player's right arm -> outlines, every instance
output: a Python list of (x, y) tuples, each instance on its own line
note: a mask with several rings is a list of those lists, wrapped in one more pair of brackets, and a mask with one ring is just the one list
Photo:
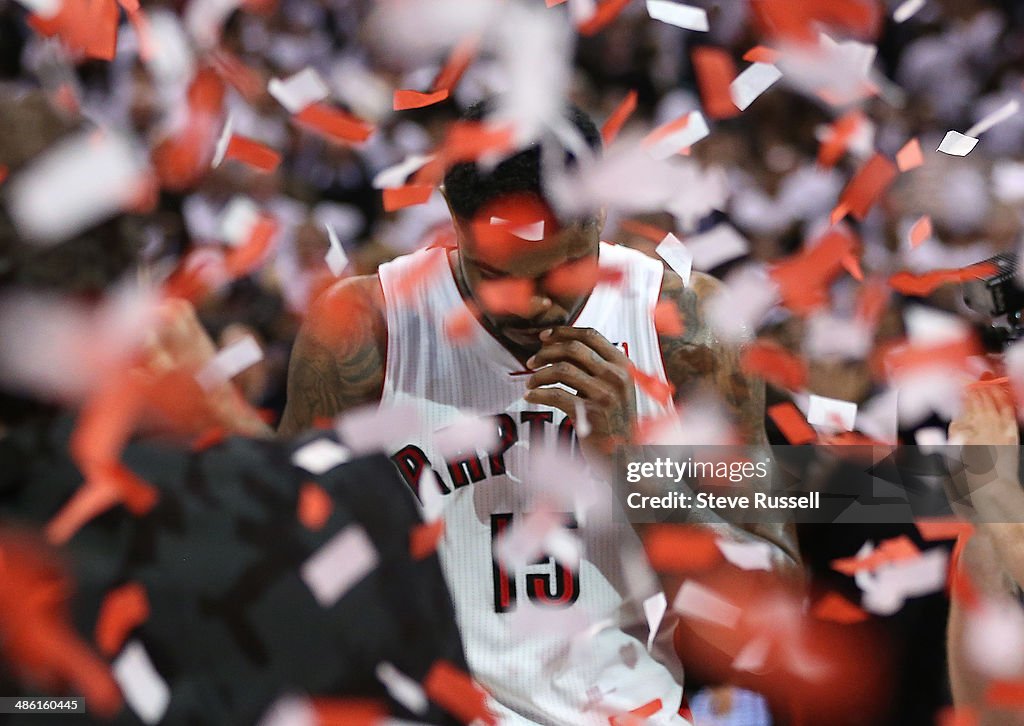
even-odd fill
[(379, 400), (383, 385), (387, 336), (383, 294), (378, 277), (374, 275), (351, 278), (339, 282), (323, 294), (312, 306), (293, 348), (288, 374), (286, 406), (278, 431), (281, 436), (293, 436), (311, 427), (318, 418), (330, 418), (349, 409)]

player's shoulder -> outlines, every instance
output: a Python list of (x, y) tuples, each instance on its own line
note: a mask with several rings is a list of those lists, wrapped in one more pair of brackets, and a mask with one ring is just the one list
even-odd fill
[(384, 297), (379, 278), (377, 274), (345, 278), (334, 283), (320, 294), (311, 306), (305, 322), (306, 331), (327, 344), (340, 335), (349, 338), (365, 338), (379, 341), (383, 344), (386, 334), (386, 317)]
[(716, 294), (722, 289), (723, 283), (711, 275), (697, 271), (691, 272), (689, 280), (685, 283), (678, 273), (666, 267), (663, 278), (661, 292), (661, 300), (677, 300), (683, 297), (692, 297), (699, 301), (704, 301)]

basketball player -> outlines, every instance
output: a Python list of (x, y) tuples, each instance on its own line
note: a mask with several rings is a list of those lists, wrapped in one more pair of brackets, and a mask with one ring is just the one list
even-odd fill
[[(549, 558), (520, 572), (510, 572), (493, 560), (493, 540), (529, 511), (524, 485), (530, 448), (572, 437), (579, 410), (585, 412), (591, 432), (579, 442), (587, 459), (596, 462), (618, 443), (629, 443), (638, 422), (670, 411), (635, 385), (630, 366), (682, 392), (705, 386), (718, 394), (749, 442), (764, 443), (764, 385), (743, 376), (736, 351), (714, 339), (701, 308), (718, 283), (696, 272), (687, 285), (658, 261), (633, 250), (601, 243), (602, 215), (560, 221), (548, 214), (543, 239), (497, 249), (483, 238), (479, 221), (492, 219), (508, 199), (527, 199), (545, 209), (539, 147), (516, 153), (484, 173), (473, 163), (456, 164), (445, 174), (444, 187), (457, 237), (457, 249), (425, 249), (381, 266), (376, 275), (346, 279), (327, 292), (309, 315), (293, 351), (281, 433), (296, 434), (322, 418), (368, 404), (416, 406), (423, 429), (412, 441), (397, 442), (391, 454), (414, 492), (427, 469), (433, 470), (448, 500), (441, 553), (473, 675), (488, 689), (504, 724), (608, 724), (609, 714), (635, 712), (657, 723), (684, 724), (680, 667), (670, 648), (647, 650), (645, 618), (635, 597), (626, 602), (626, 554), (640, 551), (638, 538), (630, 528), (577, 527), (584, 554), (576, 572)], [(524, 636), (511, 618), (531, 608), (575, 608), (595, 621), (610, 620), (588, 642), (585, 658), (569, 654), (564, 634)], [(446, 462), (432, 444), (432, 434), (457, 420), (466, 410), (493, 415), (501, 444), (497, 450)], [(496, 281), (530, 281), (529, 303), (514, 313), (489, 311), (481, 291)], [(589, 260), (614, 273), (618, 281), (569, 292), (552, 280), (573, 276)], [(737, 533), (771, 542), (781, 567), (796, 566), (796, 546), (782, 526)], [(676, 305), (686, 330), (681, 336), (658, 336), (652, 315), (659, 300)], [(477, 318), (469, 314), (471, 341), (455, 345), (446, 333), (444, 323), (468, 309), (481, 311)], [(590, 119), (574, 108), (566, 116), (594, 153), (600, 149), (600, 134)], [(485, 110), (476, 107), (467, 117), (480, 120)], [(574, 164), (575, 156), (565, 151), (565, 164)]]

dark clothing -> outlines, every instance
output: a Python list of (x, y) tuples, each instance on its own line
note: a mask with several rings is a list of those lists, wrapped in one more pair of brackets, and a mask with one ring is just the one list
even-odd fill
[[(279, 695), (381, 698), (399, 719), (415, 717), (390, 698), (375, 676), (376, 665), (385, 660), (416, 681), (421, 680), (439, 657), (467, 670), (451, 602), (436, 555), (415, 562), (409, 554), (409, 531), (420, 521), (413, 498), (386, 457), (372, 456), (345, 464), (315, 478), (289, 463), (294, 446), (272, 441), (230, 439), (199, 453), (156, 444), (131, 444), (121, 457), (127, 466), (161, 492), (158, 504), (147, 514), (137, 518), (119, 505), (86, 524), (63, 549), (77, 587), (71, 604), (76, 628), (86, 642), (94, 643), (95, 622), (105, 593), (127, 581), (144, 585), (151, 608), (148, 620), (127, 637), (141, 642), (172, 695), (162, 724), (254, 724)], [(71, 421), (48, 426), (21, 427), (0, 441), (0, 520), (41, 525), (49, 520), (82, 482), (66, 451)], [(317, 549), (353, 522), (362, 525), (378, 553), (379, 565), (329, 607), (321, 607), (300, 575), (300, 567)], [(300, 487), (313, 480), (329, 494), (334, 509), (320, 531), (309, 530), (296, 516)], [(454, 722), (433, 703), (428, 714), (414, 718), (433, 723)], [(140, 723), (127, 704), (115, 722)], [(3, 695), (46, 695), (19, 692), (0, 676)], [(40, 724), (39, 716), (30, 716), (25, 723)]]

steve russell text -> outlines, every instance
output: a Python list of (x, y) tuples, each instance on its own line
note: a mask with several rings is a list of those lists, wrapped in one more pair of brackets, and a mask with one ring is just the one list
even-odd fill
[[(706, 508), (717, 509), (812, 509), (820, 507), (820, 492), (813, 492), (800, 496), (783, 496), (758, 492), (751, 495), (725, 495), (708, 492), (689, 493), (671, 492), (655, 496), (632, 492), (627, 497), (627, 506), (632, 509), (702, 509)], [(626, 480), (631, 483), (637, 483), (644, 479), (673, 479), (677, 484), (684, 479), (710, 479), (737, 483), (753, 477), (764, 478), (768, 476), (770, 459), (758, 462), (744, 461), (696, 461), (691, 458), (681, 461), (665, 458), (659, 458), (652, 461), (638, 462), (628, 462), (626, 469)]]

